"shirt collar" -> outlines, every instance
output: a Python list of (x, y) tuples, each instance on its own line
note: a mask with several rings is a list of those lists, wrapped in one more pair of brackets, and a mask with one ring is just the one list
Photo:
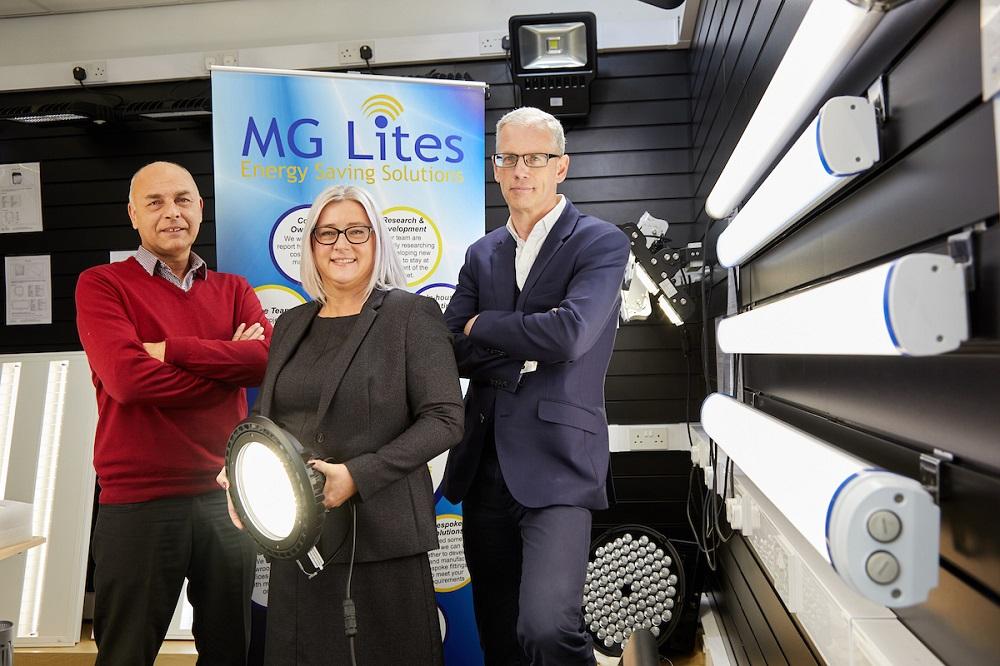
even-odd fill
[[(171, 270), (158, 257), (144, 247), (140, 245), (137, 250), (134, 256), (136, 260), (150, 276), (154, 275), (159, 264), (163, 265), (165, 270)], [(201, 257), (192, 251), (190, 255), (189, 264), (189, 272), (193, 272), (195, 276), (203, 279), (207, 279), (207, 264)]]
[[(545, 215), (536, 223), (529, 234), (529, 238), (538, 234), (546, 236), (552, 227), (561, 215), (566, 205), (566, 199), (564, 195), (559, 194), (557, 204)], [(519, 246), (527, 241), (520, 238), (510, 218), (508, 219), (506, 227)]]

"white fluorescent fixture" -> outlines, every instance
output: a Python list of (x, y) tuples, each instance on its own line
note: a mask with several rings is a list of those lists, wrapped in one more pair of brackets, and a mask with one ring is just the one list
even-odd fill
[(717, 245), (717, 255), (722, 266), (733, 267), (741, 263), (862, 172), (868, 169), (879, 159), (877, 123), (874, 107), (864, 98), (844, 96), (830, 99), (720, 236)]
[(2, 363), (0, 371), (0, 500), (6, 498), (6, 486), (9, 470), (14, 420), (16, 409), (21, 366), (20, 362)]
[[(32, 534), (44, 536), (47, 542), (51, 540), (52, 515), (54, 508), (54, 498), (57, 480), (57, 464), (59, 458), (69, 361), (50, 361), (49, 366), (42, 422), (42, 429), (34, 492), (34, 508), (32, 520)], [(18, 629), (19, 636), (36, 636), (38, 632), (42, 604), (49, 544), (45, 543), (27, 552), (27, 556)]]
[(781, 299), (722, 320), (717, 329), (718, 345), (726, 353), (759, 354), (875, 355), (927, 356), (953, 351), (968, 337), (967, 297), (962, 267), (947, 255), (912, 254), (853, 275)]
[(706, 212), (716, 220), (725, 217), (739, 205), (824, 97), (835, 79), (884, 15), (880, 8), (866, 8), (845, 0), (813, 0), (763, 96), (738, 143), (706, 201)]
[(911, 606), (925, 601), (938, 579), (940, 510), (926, 490), (913, 479), (876, 468), (816, 438), (718, 392), (707, 397), (700, 410), (703, 428), (744, 474), (766, 495), (816, 550), (831, 563), (839, 575), (864, 597), (889, 607)]

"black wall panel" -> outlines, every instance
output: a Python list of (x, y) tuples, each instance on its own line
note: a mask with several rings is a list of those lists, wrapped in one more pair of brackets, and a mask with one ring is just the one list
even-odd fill
[[(972, 0), (914, 0), (889, 12), (832, 86), (827, 95), (861, 94), (882, 74), (888, 98), (888, 119), (880, 129), (881, 161), (750, 260), (741, 269), (740, 307), (760, 304), (913, 251), (946, 252), (950, 235), (974, 227), (974, 290), (969, 293), (971, 339), (957, 352), (934, 358), (908, 358), (759, 356), (743, 358), (744, 386), (760, 408), (876, 464), (916, 479), (920, 454), (940, 450), (954, 453), (954, 460), (944, 463), (940, 581), (927, 603), (897, 612), (899, 618), (942, 660), (950, 664), (994, 663), (1000, 654), (1000, 546), (994, 513), (1000, 498), (1000, 425), (996, 407), (1000, 391), (1000, 250), (997, 160), (992, 106), (981, 101), (979, 3)], [(691, 54), (694, 215), (695, 227), (704, 232), (709, 223), (702, 205), (745, 127), (809, 4), (805, 1), (755, 0), (709, 2), (703, 4)], [(754, 564), (732, 547), (717, 580), (728, 627), (737, 632), (733, 652), (739, 663), (769, 662), (765, 645), (752, 640), (749, 617), (760, 607), (771, 627), (781, 625), (784, 613), (747, 596), (737, 583), (747, 578)], [(725, 223), (712, 223), (710, 245)]]

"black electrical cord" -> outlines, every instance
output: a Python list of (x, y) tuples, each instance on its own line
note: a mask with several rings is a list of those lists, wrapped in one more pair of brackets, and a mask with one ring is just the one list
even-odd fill
[(356, 552), (356, 542), (357, 526), (356, 507), (351, 501), (352, 523), (351, 531), (352, 537), (351, 555), (349, 563), (345, 598), (343, 604), (344, 610), (345, 634), (349, 640), (351, 659), (352, 666), (357, 666), (355, 647), (355, 638), (358, 632), (358, 628), (355, 604), (351, 598), (351, 585)]

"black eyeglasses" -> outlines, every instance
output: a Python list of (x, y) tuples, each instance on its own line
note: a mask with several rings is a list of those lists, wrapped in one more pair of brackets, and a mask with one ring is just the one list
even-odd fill
[(491, 156), (494, 166), (501, 168), (511, 168), (516, 166), (519, 159), (523, 161), (526, 166), (532, 168), (538, 168), (545, 167), (548, 163), (550, 159), (561, 157), (561, 155), (544, 153), (530, 153), (521, 155), (510, 153), (497, 153)]
[(350, 244), (362, 244), (368, 241), (371, 235), (372, 227), (368, 226), (351, 226), (342, 230), (332, 227), (317, 227), (313, 229), (312, 234), (315, 241), (324, 245), (335, 245), (342, 233), (345, 237)]

